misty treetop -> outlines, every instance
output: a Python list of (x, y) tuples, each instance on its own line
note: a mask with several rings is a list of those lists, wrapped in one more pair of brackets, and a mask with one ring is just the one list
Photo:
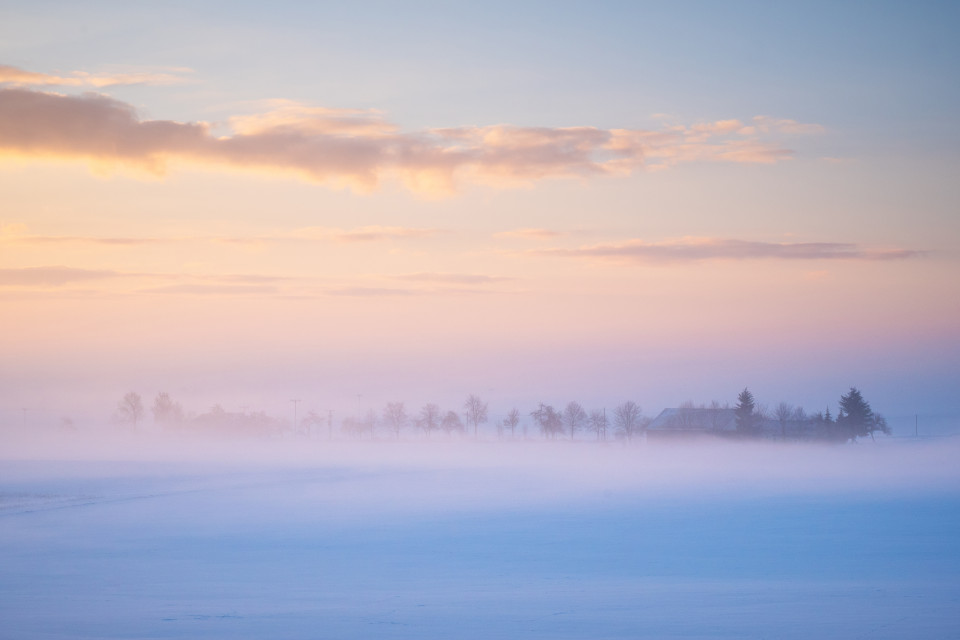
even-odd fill
[[(737, 395), (736, 405), (682, 403), (679, 407), (665, 409), (654, 419), (644, 415), (639, 403), (629, 400), (613, 407), (586, 408), (576, 401), (568, 401), (561, 410), (542, 401), (526, 414), (515, 406), (493, 420), (496, 439), (529, 439), (528, 425), (533, 426), (540, 437), (552, 440), (557, 439), (606, 441), (611, 427), (616, 440), (629, 443), (639, 438), (656, 440), (708, 436), (751, 440), (851, 442), (878, 433), (889, 434), (890, 430), (884, 417), (874, 411), (859, 389), (852, 387), (839, 399), (836, 419), (827, 406), (824, 411), (810, 412), (782, 401), (770, 409), (758, 402), (748, 387)], [(481, 438), (480, 426), (490, 422), (489, 402), (474, 394), (467, 395), (460, 412), (429, 402), (411, 412), (403, 401), (388, 402), (378, 411), (371, 408), (362, 414), (338, 417), (339, 429), (334, 430), (334, 411), (319, 412), (310, 409), (293, 423), (284, 418), (271, 417), (264, 412), (228, 411), (218, 404), (202, 414), (189, 414), (165, 391), (155, 397), (151, 409), (154, 424), (166, 431), (259, 437), (283, 437), (289, 434), (299, 437), (320, 438), (374, 439), (385, 433), (394, 441), (406, 437)], [(140, 394), (130, 391), (121, 398), (113, 415), (114, 423), (136, 431), (146, 412)]]
[(834, 420), (828, 407), (823, 411), (809, 413), (803, 408), (781, 401), (771, 410), (759, 404), (747, 387), (738, 394), (737, 404), (732, 408), (714, 403), (710, 406), (684, 403), (679, 408), (664, 409), (648, 428), (648, 436), (657, 439), (673, 439), (706, 435), (751, 440), (849, 442), (868, 436), (874, 437), (877, 432), (889, 434), (890, 430), (883, 416), (874, 413), (858, 389), (852, 387), (848, 393), (840, 396), (838, 417)]

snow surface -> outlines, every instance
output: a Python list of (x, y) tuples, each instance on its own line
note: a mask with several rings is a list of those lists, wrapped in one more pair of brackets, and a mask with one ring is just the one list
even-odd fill
[(0, 638), (685, 638), (959, 638), (960, 627), (960, 486), (956, 442), (816, 447), (726, 445), (670, 447), (543, 443), (373, 443), (279, 442), (242, 445), (140, 441), (134, 447), (8, 446), (0, 463)]

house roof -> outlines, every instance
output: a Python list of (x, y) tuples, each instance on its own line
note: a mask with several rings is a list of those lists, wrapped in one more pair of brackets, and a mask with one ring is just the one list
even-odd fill
[(668, 408), (663, 410), (648, 427), (648, 431), (673, 432), (730, 432), (736, 430), (736, 413), (734, 409), (728, 408)]

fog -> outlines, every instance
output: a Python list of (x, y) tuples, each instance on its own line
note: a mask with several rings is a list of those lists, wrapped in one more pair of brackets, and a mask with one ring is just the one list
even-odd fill
[[(803, 493), (808, 495), (887, 494), (956, 490), (960, 485), (959, 455), (960, 438), (911, 439), (882, 436), (844, 445), (735, 441), (710, 438), (689, 442), (513, 440), (436, 439), (355, 441), (296, 438), (269, 440), (217, 438), (160, 433), (104, 431), (96, 433), (49, 433), (44, 436), (8, 433), (2, 440), (3, 481), (16, 483), (22, 475), (60, 481), (69, 494), (71, 481), (82, 487), (85, 479), (145, 476), (228, 480), (251, 474), (296, 474), (302, 481), (284, 480), (286, 498), (306, 490), (311, 500), (322, 500), (347, 511), (355, 507), (392, 509), (458, 508), (534, 503), (566, 503), (620, 495), (652, 497), (678, 495), (710, 496), (725, 495), (753, 496)], [(329, 473), (337, 473), (350, 481), (326, 482)]]
[(960, 596), (960, 558), (955, 543), (960, 521), (960, 438), (882, 438), (841, 445), (706, 440), (681, 443), (455, 439), (406, 440), (232, 439), (102, 429), (38, 435), (9, 429), (0, 440), (0, 634), (12, 638), (318, 638), (557, 638), (743, 638), (956, 637), (960, 630), (954, 606)]

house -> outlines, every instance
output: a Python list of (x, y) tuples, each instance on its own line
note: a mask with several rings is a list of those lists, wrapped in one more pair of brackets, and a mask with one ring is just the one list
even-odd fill
[[(673, 441), (704, 437), (737, 437), (742, 435), (737, 429), (736, 410), (731, 408), (681, 407), (664, 409), (650, 424), (645, 432), (648, 441)], [(825, 425), (814, 418), (804, 416), (787, 419), (782, 421), (768, 417), (759, 417), (757, 424), (758, 430), (753, 436), (762, 439), (788, 441), (806, 441), (826, 438)]]
[(646, 432), (648, 441), (681, 440), (708, 436), (721, 437), (728, 437), (737, 435), (735, 410), (730, 408), (709, 408), (682, 407), (664, 409), (648, 426)]

